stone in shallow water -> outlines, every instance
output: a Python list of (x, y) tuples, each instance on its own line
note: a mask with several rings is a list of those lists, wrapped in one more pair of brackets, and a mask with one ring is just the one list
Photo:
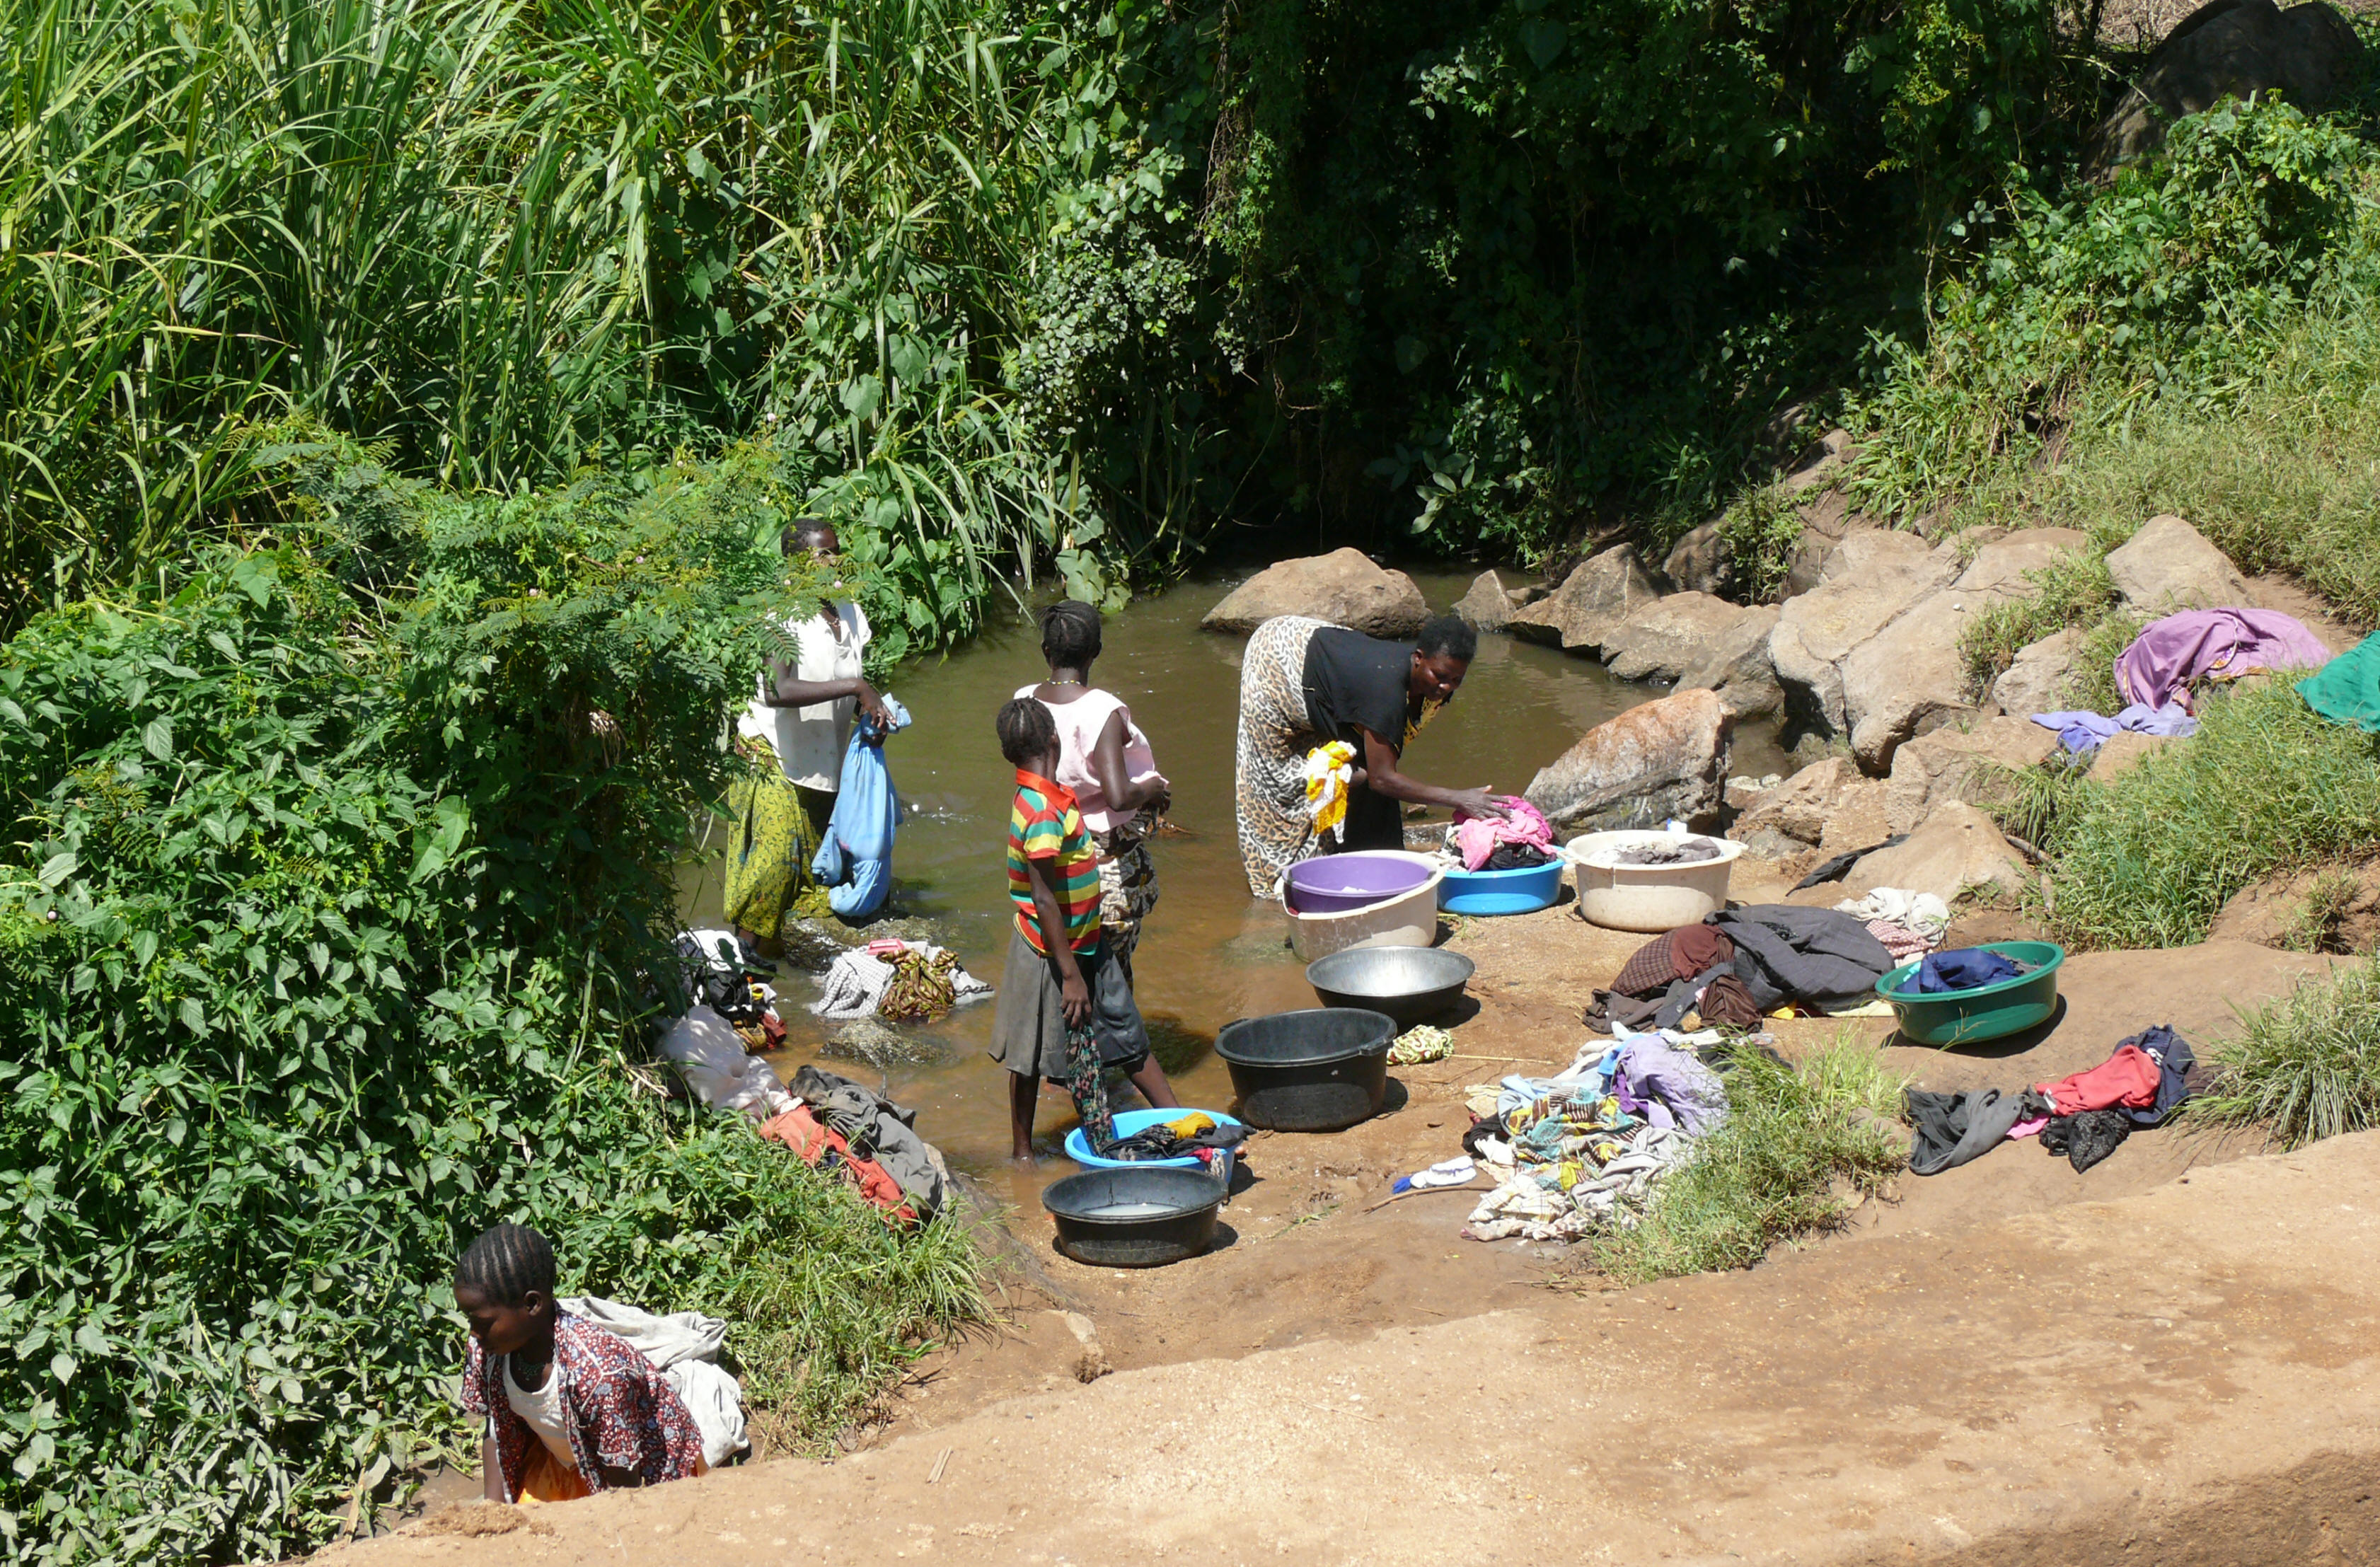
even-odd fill
[(834, 1058), (860, 1061), (876, 1067), (934, 1063), (946, 1059), (952, 1052), (947, 1043), (933, 1035), (895, 1027), (874, 1018), (863, 1018), (840, 1026), (829, 1035), (820, 1052)]

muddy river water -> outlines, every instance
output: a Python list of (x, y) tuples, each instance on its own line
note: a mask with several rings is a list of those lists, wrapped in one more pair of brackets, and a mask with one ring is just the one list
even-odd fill
[[(1229, 1075), (1210, 1051), (1215, 1031), (1235, 1018), (1318, 1004), (1288, 947), (1279, 907), (1251, 899), (1238, 861), (1232, 808), (1238, 662), (1245, 639), (1201, 632), (1197, 620), (1226, 590), (1222, 582), (1193, 582), (1108, 615), (1095, 680), (1127, 701), (1172, 786), (1175, 832), (1154, 845), (1161, 893), (1135, 954), (1136, 992), (1159, 1055), (1185, 1106), (1229, 1106)], [(999, 754), (991, 719), (1002, 702), (1045, 674), (1034, 626), (1010, 615), (951, 655), (904, 664), (883, 683), (915, 720), (888, 744), (888, 762), (907, 811), (894, 850), (895, 913), (930, 919), (966, 968), (997, 986), (1010, 917), (1002, 866), (1013, 772)], [(1441, 784), (1516, 793), (1587, 729), (1665, 691), (1612, 679), (1596, 661), (1486, 635), (1460, 695), (1413, 744), (1405, 759), (1413, 775)], [(1037, 1138), (1042, 1170), (1027, 1177), (1007, 1168), (1006, 1075), (985, 1055), (994, 1002), (978, 1002), (924, 1028), (940, 1059), (881, 1072), (821, 1051), (829, 1029), (803, 1009), (819, 992), (810, 979), (789, 972), (780, 983), (788, 1047), (775, 1061), (782, 1076), (809, 1059), (868, 1082), (919, 1111), (918, 1127), (956, 1167), (987, 1178), (997, 1195), (1029, 1204), (1042, 1183), (1074, 1170), (1058, 1147), (1073, 1118), (1062, 1094), (1045, 1089)], [(684, 879), (687, 915), (698, 924), (718, 924), (722, 826)], [(1770, 730), (1739, 728), (1731, 771), (1768, 772), (1784, 765)], [(1415, 575), (1434, 607), (1451, 605), (1468, 586), (1468, 576)]]

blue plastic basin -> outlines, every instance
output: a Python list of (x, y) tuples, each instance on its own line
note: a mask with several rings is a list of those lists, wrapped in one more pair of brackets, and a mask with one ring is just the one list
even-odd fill
[[(1105, 1159), (1093, 1154), (1081, 1126), (1070, 1130), (1062, 1142), (1065, 1154), (1086, 1169), (1204, 1168), (1192, 1155), (1167, 1160), (1119, 1160)], [(1242, 1125), (1237, 1118), (1218, 1111), (1184, 1107), (1168, 1110), (1144, 1110), (1117, 1112), (1112, 1119), (1118, 1136), (1128, 1136), (1155, 1124), (1195, 1113), (1205, 1114), (1224, 1124)], [(1228, 1188), (1235, 1166), (1235, 1150), (1226, 1150), (1215, 1172)]]
[(1557, 856), (1545, 865), (1496, 871), (1447, 870), (1439, 883), (1439, 906), (1447, 912), (1475, 916), (1500, 916), (1533, 912), (1549, 906), (1559, 894), (1564, 862)]

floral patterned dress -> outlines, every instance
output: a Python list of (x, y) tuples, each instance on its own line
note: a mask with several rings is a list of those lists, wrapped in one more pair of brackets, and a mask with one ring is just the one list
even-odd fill
[[(669, 1381), (639, 1352), (613, 1332), (566, 1312), (557, 1314), (552, 1376), (560, 1376), (577, 1479), (589, 1493), (605, 1489), (605, 1467), (637, 1473), (649, 1485), (686, 1477), (703, 1471), (700, 1432)], [(475, 1336), (470, 1341), (461, 1399), (467, 1412), (490, 1417), (507, 1500), (520, 1500), (531, 1469), (546, 1452), (534, 1429), (512, 1408), (504, 1388), (505, 1356), (489, 1355)]]

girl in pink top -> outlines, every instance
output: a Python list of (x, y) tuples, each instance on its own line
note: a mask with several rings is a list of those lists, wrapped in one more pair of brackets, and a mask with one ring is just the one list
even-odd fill
[(1142, 919), (1157, 900), (1158, 887), (1145, 840), (1157, 830), (1170, 803), (1170, 784), (1157, 770), (1150, 747), (1122, 699), (1089, 684), (1091, 667), (1102, 648), (1099, 611), (1086, 602), (1068, 601), (1051, 605), (1041, 613), (1042, 651), (1049, 663), (1050, 678), (1015, 693), (1042, 701), (1055, 718), (1061, 757), (1054, 781), (1073, 791), (1083, 820), (1099, 849), (1102, 893), (1101, 921), (1108, 950), (1129, 978)]
[[(1133, 959), (1144, 917), (1158, 898), (1158, 887), (1146, 839), (1158, 829), (1170, 804), (1170, 784), (1156, 769), (1149, 744), (1119, 698), (1089, 685), (1091, 666), (1101, 650), (1100, 619), (1095, 606), (1067, 600), (1041, 612), (1042, 649), (1050, 674), (1048, 681), (1021, 688), (1016, 697), (1036, 698), (1054, 716), (1059, 758), (1052, 780), (1074, 793), (1082, 821), (1099, 853), (1101, 943), (1129, 989), (1133, 981)], [(1177, 1109), (1180, 1103), (1153, 1052), (1130, 1079), (1155, 1109)]]

